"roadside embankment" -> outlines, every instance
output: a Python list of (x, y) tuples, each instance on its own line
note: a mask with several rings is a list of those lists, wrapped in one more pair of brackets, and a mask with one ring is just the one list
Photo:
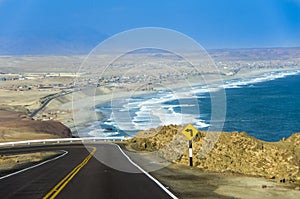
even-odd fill
[[(254, 176), (264, 177), (285, 184), (289, 184), (293, 186), (300, 186), (300, 133), (295, 133), (288, 138), (277, 142), (266, 142), (250, 136), (244, 132), (240, 133), (236, 132), (228, 133), (223, 132), (215, 133), (218, 137), (215, 141), (210, 139), (215, 136), (207, 136), (212, 133), (204, 132), (199, 132), (198, 136), (194, 139), (193, 144), (194, 167), (205, 170), (223, 173), (230, 172)], [(188, 141), (180, 132), (183, 127), (171, 125), (143, 131), (138, 133), (136, 137), (128, 140), (128, 147), (135, 150), (142, 151), (158, 151), (161, 157), (177, 164), (185, 165), (189, 165), (188, 147)], [(206, 153), (205, 156), (201, 155), (206, 146), (212, 146), (211, 150)]]

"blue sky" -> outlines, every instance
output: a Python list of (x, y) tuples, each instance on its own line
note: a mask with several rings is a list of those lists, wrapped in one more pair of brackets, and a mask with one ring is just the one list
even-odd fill
[(179, 31), (193, 38), (206, 48), (235, 48), (300, 46), (300, 0), (111, 0), (105, 1), (95, 0), (0, 0), (0, 42), (8, 43), (12, 41), (21, 40), (25, 46), (29, 41), (35, 43), (36, 47), (40, 47), (39, 42), (43, 40), (54, 42), (58, 41), (65, 45), (72, 43), (79, 46), (87, 45), (91, 47), (106, 38), (119, 32), (134, 28), (151, 26), (169, 28)]

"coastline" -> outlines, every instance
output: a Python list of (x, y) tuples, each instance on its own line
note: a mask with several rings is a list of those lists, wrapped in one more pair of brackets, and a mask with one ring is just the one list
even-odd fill
[[(100, 106), (104, 104), (109, 102), (113, 97), (114, 101), (116, 99), (122, 99), (127, 98), (133, 96), (137, 97), (138, 96), (144, 96), (151, 95), (157, 92), (163, 91), (164, 90), (160, 87), (154, 87), (154, 89), (150, 91), (138, 91), (133, 93), (121, 91), (113, 91), (113, 96), (111, 93), (107, 93), (100, 95), (96, 96), (82, 97), (84, 98), (84, 102), (82, 101), (79, 103), (81, 107), (79, 108), (82, 110), (77, 112), (89, 112), (89, 115), (93, 115), (93, 109), (91, 105), (91, 103), (84, 103), (88, 101), (94, 100), (94, 104), (97, 106)], [(298, 69), (292, 68), (291, 69), (269, 70), (264, 70), (249, 72), (251, 73), (241, 74), (225, 78), (224, 79), (223, 81), (230, 81), (241, 78), (249, 79), (253, 78), (257, 78), (269, 73), (284, 72), (295, 71), (299, 71)], [(201, 84), (195, 80), (196, 81), (188, 81), (188, 83), (184, 84), (180, 83), (176, 84), (172, 84), (170, 87), (175, 90), (185, 89), (191, 87), (195, 87), (207, 85), (208, 84)], [(91, 124), (95, 122), (99, 121), (99, 119), (103, 119), (103, 114), (100, 112), (96, 113), (99, 114), (98, 118), (90, 118), (79, 123), (77, 122), (81, 120), (77, 120), (76, 125), (77, 123), (77, 130), (79, 129), (80, 130), (88, 126), (87, 124)], [(216, 82), (212, 80), (208, 85), (214, 85)], [(268, 81), (270, 80), (266, 80), (264, 81)]]
[[(140, 91), (120, 90), (103, 87), (97, 88), (97, 96), (94, 96), (95, 89), (88, 92), (78, 91), (62, 96), (60, 96), (52, 100), (35, 118), (41, 120), (54, 118), (53, 119), (61, 122), (70, 128), (74, 136), (78, 136), (77, 132), (104, 118), (101, 113), (95, 113), (94, 108), (96, 104), (98, 106), (110, 102), (111, 98), (118, 99), (123, 99), (132, 96), (145, 96), (150, 95), (156, 92), (160, 92), (165, 89), (169, 88), (169, 89), (178, 90), (191, 87), (199, 87), (205, 85), (212, 85), (215, 83), (212, 78), (209, 82), (206, 83), (197, 78), (175, 83), (166, 83), (166, 88), (158, 85), (152, 90)], [(222, 76), (222, 83), (242, 78), (256, 78), (268, 73), (278, 72), (293, 71), (300, 70), (295, 68), (275, 69), (264, 69), (252, 71), (243, 71), (231, 76)], [(30, 102), (30, 105), (26, 104), (22, 104), (23, 109), (30, 107), (37, 102)], [(26, 95), (30, 94), (32, 92), (27, 90)], [(18, 99), (13, 103), (16, 104), (20, 100)], [(20, 109), (19, 105), (17, 111)], [(73, 99), (75, 102), (73, 105)], [(14, 110), (14, 107), (10, 108)]]

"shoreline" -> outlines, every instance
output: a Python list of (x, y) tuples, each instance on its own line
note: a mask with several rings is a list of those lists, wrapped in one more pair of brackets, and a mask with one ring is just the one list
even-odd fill
[[(122, 92), (114, 92), (103, 95), (99, 95), (94, 97), (95, 102), (95, 106), (100, 106), (104, 104), (109, 102), (112, 98), (117, 100), (124, 99), (134, 96), (135, 97), (142, 96), (146, 96), (155, 94), (157, 92), (161, 92), (165, 90), (159, 89), (162, 87), (155, 87), (153, 91), (138, 91), (133, 93), (121, 91)], [(226, 81), (237, 80), (241, 78), (252, 79), (257, 78), (264, 75), (264, 74), (280, 72), (286, 72), (299, 71), (299, 69), (291, 68), (286, 68), (288, 69), (272, 70), (266, 69), (268, 70), (253, 71), (249, 73), (236, 75), (231, 77), (225, 78), (221, 81)], [(214, 85), (215, 81), (212, 81), (208, 84), (200, 84), (199, 81), (197, 82), (188, 82), (188, 84), (183, 84), (179, 83), (171, 86), (175, 90), (186, 89), (190, 87), (197, 87), (207, 85), (209, 86)], [(85, 128), (91, 125), (95, 122), (98, 122), (104, 119), (105, 119), (103, 114), (101, 111), (97, 111), (97, 114), (101, 115), (101, 118), (98, 117), (99, 120), (89, 120), (82, 123), (85, 125), (77, 125), (78, 128), (79, 126), (79, 130), (83, 130), (81, 128)], [(268, 79), (263, 81), (261, 82), (269, 81), (273, 81)], [(85, 110), (89, 109), (88, 108), (87, 106)], [(94, 109), (91, 106), (90, 109)]]
[[(77, 132), (92, 125), (94, 122), (98, 122), (103, 119), (103, 115), (100, 113), (95, 113), (94, 106), (100, 106), (110, 101), (112, 97), (116, 99), (125, 99), (131, 96), (145, 96), (153, 94), (157, 92), (160, 92), (167, 88), (157, 86), (155, 90), (137, 91), (111, 90), (105, 87), (97, 88), (97, 93), (101, 94), (93, 97), (93, 93), (74, 92), (54, 99), (41, 111), (36, 118), (43, 120), (43, 114), (50, 118), (54, 113), (57, 117), (53, 119), (61, 122), (70, 128), (74, 136), (78, 135)], [(241, 72), (233, 76), (222, 77), (222, 82), (243, 78), (251, 79), (262, 76), (262, 75), (274, 72), (300, 71), (296, 68), (285, 68), (283, 69), (267, 69), (256, 71)], [(194, 78), (193, 80), (188, 80), (184, 82), (179, 82), (176, 84), (171, 84), (171, 86), (166, 86), (175, 90), (206, 85), (212, 85), (214, 84), (213, 80), (206, 84), (198, 79)], [(73, 104), (72, 98), (78, 101), (77, 106)], [(26, 108), (27, 105), (22, 105)], [(78, 117), (79, 113), (81, 116)]]

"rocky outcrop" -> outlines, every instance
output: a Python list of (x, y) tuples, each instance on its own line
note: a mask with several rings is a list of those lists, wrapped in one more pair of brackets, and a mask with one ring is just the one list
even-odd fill
[[(239, 132), (225, 133), (226, 132), (217, 133), (199, 132), (198, 136), (193, 141), (193, 148), (194, 166), (203, 169), (221, 172), (227, 171), (256, 176), (262, 176), (280, 181), (288, 181), (300, 183), (300, 133), (294, 134), (288, 138), (277, 142), (264, 142), (248, 135), (244, 132), (238, 133)], [(171, 125), (152, 129), (147, 131), (139, 132), (135, 138), (129, 140), (131, 147), (137, 150), (158, 151), (161, 156), (170, 161), (180, 164), (189, 165), (189, 160), (187, 146), (187, 139), (180, 133), (183, 127)]]

